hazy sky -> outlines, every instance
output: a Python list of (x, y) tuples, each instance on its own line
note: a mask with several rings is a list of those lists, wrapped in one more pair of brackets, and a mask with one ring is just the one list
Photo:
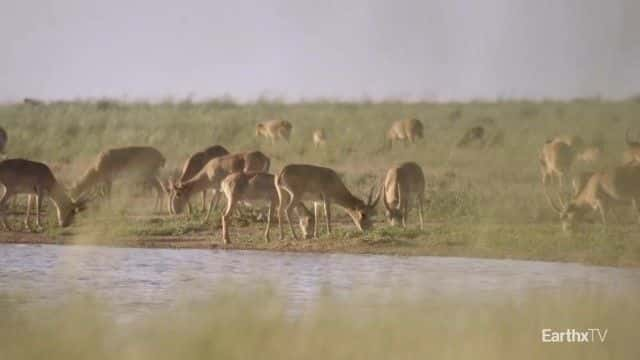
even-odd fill
[(99, 1), (75, 0), (3, 0), (0, 5), (0, 101), (21, 99), (26, 96), (47, 99), (110, 97), (134, 99), (185, 98), (207, 98), (227, 94), (244, 101), (262, 95), (285, 97), (291, 100), (302, 98), (358, 98), (455, 99), (511, 97), (538, 98), (542, 97), (569, 98), (599, 95), (616, 99), (640, 93), (640, 0), (424, 0), (420, 1), (364, 0), (283, 0), (273, 1), (121, 0)]

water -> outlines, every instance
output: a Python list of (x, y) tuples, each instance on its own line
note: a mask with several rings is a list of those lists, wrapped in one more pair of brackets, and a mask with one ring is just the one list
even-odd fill
[(391, 299), (391, 295), (399, 291), (417, 301), (426, 297), (459, 296), (475, 300), (490, 299), (494, 296), (524, 297), (529, 290), (557, 291), (571, 286), (601, 288), (610, 293), (626, 291), (640, 287), (640, 269), (625, 269), (542, 262), (436, 257), (403, 257), (372, 255), (308, 254), (242, 251), (109, 248), (85, 246), (25, 245), (0, 245), (0, 292), (38, 294), (24, 299), (25, 305), (43, 303), (49, 304), (69, 298), (69, 294), (90, 293), (111, 304), (116, 316), (125, 319), (158, 308), (173, 306), (182, 301), (205, 299), (230, 283), (248, 291), (266, 284), (272, 285), (294, 311), (302, 311), (312, 305), (329, 290), (332, 296), (343, 299), (359, 294), (369, 294), (368, 299), (374, 303), (383, 303)]

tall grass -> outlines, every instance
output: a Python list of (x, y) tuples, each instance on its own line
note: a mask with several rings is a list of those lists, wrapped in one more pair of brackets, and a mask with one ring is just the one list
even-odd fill
[[(0, 296), (0, 358), (15, 360), (45, 358), (54, 360), (95, 359), (280, 359), (543, 359), (637, 359), (640, 355), (640, 347), (637, 341), (637, 325), (640, 320), (639, 293), (627, 293), (623, 296), (586, 289), (533, 293), (523, 299), (493, 298), (489, 301), (437, 297), (419, 302), (409, 300), (399, 294), (388, 303), (375, 305), (361, 298), (341, 302), (329, 297), (314, 308), (299, 314), (292, 314), (277, 295), (270, 291), (247, 292), (229, 288), (205, 302), (161, 309), (127, 322), (118, 322), (108, 315), (109, 306), (89, 297), (79, 297), (59, 305), (26, 310), (15, 296)], [(571, 328), (582, 330), (592, 328), (609, 329), (604, 342), (550, 344), (541, 342), (541, 331), (546, 328), (562, 331)]]

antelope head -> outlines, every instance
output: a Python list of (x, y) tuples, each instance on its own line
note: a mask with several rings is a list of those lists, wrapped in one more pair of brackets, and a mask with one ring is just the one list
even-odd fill
[(58, 222), (61, 227), (66, 227), (72, 224), (76, 214), (83, 212), (87, 209), (87, 204), (95, 198), (95, 196), (91, 198), (85, 197), (72, 201), (67, 205), (59, 209), (60, 212)]
[(184, 208), (187, 203), (189, 199), (189, 194), (185, 187), (181, 184), (174, 184), (172, 191), (171, 189), (170, 203), (169, 201), (170, 211), (173, 211), (173, 214), (179, 214), (183, 212)]
[(398, 193), (397, 206), (393, 207), (387, 200), (386, 195), (386, 190), (384, 185), (381, 190), (381, 194), (385, 210), (386, 217), (389, 219), (391, 225), (394, 226), (401, 224), (402, 220), (402, 211), (400, 210), (401, 204), (401, 195), (399, 191)]
[(315, 226), (315, 218), (312, 214), (308, 216), (300, 216), (299, 222), (299, 226), (303, 235), (304, 240), (305, 239), (311, 239), (313, 236), (313, 230)]
[(366, 202), (356, 206), (355, 211), (350, 211), (349, 214), (354, 222), (356, 226), (359, 230), (363, 232), (369, 229), (374, 225), (372, 220), (375, 215), (375, 208), (377, 205), (380, 198), (380, 191), (374, 200), (373, 198), (375, 185), (371, 188)]

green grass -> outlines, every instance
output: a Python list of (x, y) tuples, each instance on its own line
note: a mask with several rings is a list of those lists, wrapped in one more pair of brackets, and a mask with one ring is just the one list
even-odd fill
[[(607, 231), (596, 225), (569, 236), (562, 234), (557, 216), (549, 207), (542, 194), (537, 156), (543, 142), (554, 135), (573, 134), (582, 136), (587, 142), (600, 141), (605, 144), (605, 160), (596, 164), (577, 164), (575, 171), (604, 168), (621, 162), (626, 128), (639, 131), (640, 101), (609, 102), (596, 100), (566, 102), (424, 103), (358, 103), (318, 102), (291, 104), (264, 101), (240, 105), (225, 99), (201, 103), (101, 103), (81, 102), (57, 103), (44, 106), (0, 105), (0, 124), (9, 131), (8, 155), (47, 162), (64, 184), (71, 185), (100, 151), (108, 147), (141, 144), (156, 146), (169, 160), (162, 176), (168, 177), (192, 153), (212, 144), (221, 144), (233, 151), (260, 149), (272, 158), (272, 172), (289, 163), (310, 163), (332, 167), (338, 171), (355, 194), (364, 197), (370, 187), (379, 183), (387, 168), (402, 161), (413, 160), (423, 166), (430, 188), (426, 219), (432, 224), (425, 233), (394, 230), (379, 222), (374, 233), (366, 236), (352, 235), (358, 242), (358, 251), (365, 251), (365, 244), (370, 244), (374, 252), (383, 244), (397, 244), (397, 253), (410, 253), (402, 245), (429, 250), (434, 254), (530, 258), (624, 265), (640, 265), (640, 232), (631, 209), (618, 210), (619, 224), (612, 224)], [(141, 210), (138, 202), (124, 198), (107, 217), (103, 232), (114, 241), (119, 236), (186, 236), (211, 229), (192, 221), (164, 218), (160, 221), (127, 217), (132, 207)], [(397, 146), (390, 150), (385, 149), (384, 132), (394, 120), (412, 116), (421, 119), (425, 126), (425, 139), (413, 146)], [(465, 130), (482, 123), (491, 132), (504, 131), (505, 144), (496, 148), (460, 150), (454, 146)], [(253, 135), (256, 122), (276, 117), (288, 120), (293, 124), (292, 142), (273, 145)], [(326, 148), (316, 150), (310, 142), (312, 129), (324, 127), (330, 140)], [(325, 240), (327, 249), (344, 250), (343, 234)], [(91, 228), (93, 214), (84, 215), (74, 233)], [(445, 188), (438, 186), (448, 178), (446, 174), (453, 174), (453, 181)], [(253, 243), (258, 244), (262, 233), (256, 229)]]
[[(21, 298), (38, 294), (0, 295), (0, 358), (17, 360), (46, 358), (54, 360), (95, 359), (266, 359), (425, 359), (636, 359), (640, 357), (640, 347), (637, 341), (637, 325), (640, 320), (639, 294), (631, 290), (622, 294), (611, 294), (599, 290), (569, 287), (553, 292), (537, 291), (519, 298), (491, 295), (485, 298), (466, 299), (450, 296), (439, 296), (417, 301), (398, 292), (390, 299), (373, 301), (365, 294), (354, 295), (347, 300), (335, 300), (328, 291), (318, 304), (298, 315), (292, 314), (284, 300), (271, 290), (248, 291), (230, 286), (207, 301), (184, 303), (171, 308), (168, 312), (157, 310), (124, 323), (115, 321), (109, 314), (109, 306), (94, 297), (77, 296), (55, 305), (21, 305)], [(546, 328), (557, 330), (599, 328), (608, 331), (604, 342), (550, 344), (541, 342), (541, 331)]]

